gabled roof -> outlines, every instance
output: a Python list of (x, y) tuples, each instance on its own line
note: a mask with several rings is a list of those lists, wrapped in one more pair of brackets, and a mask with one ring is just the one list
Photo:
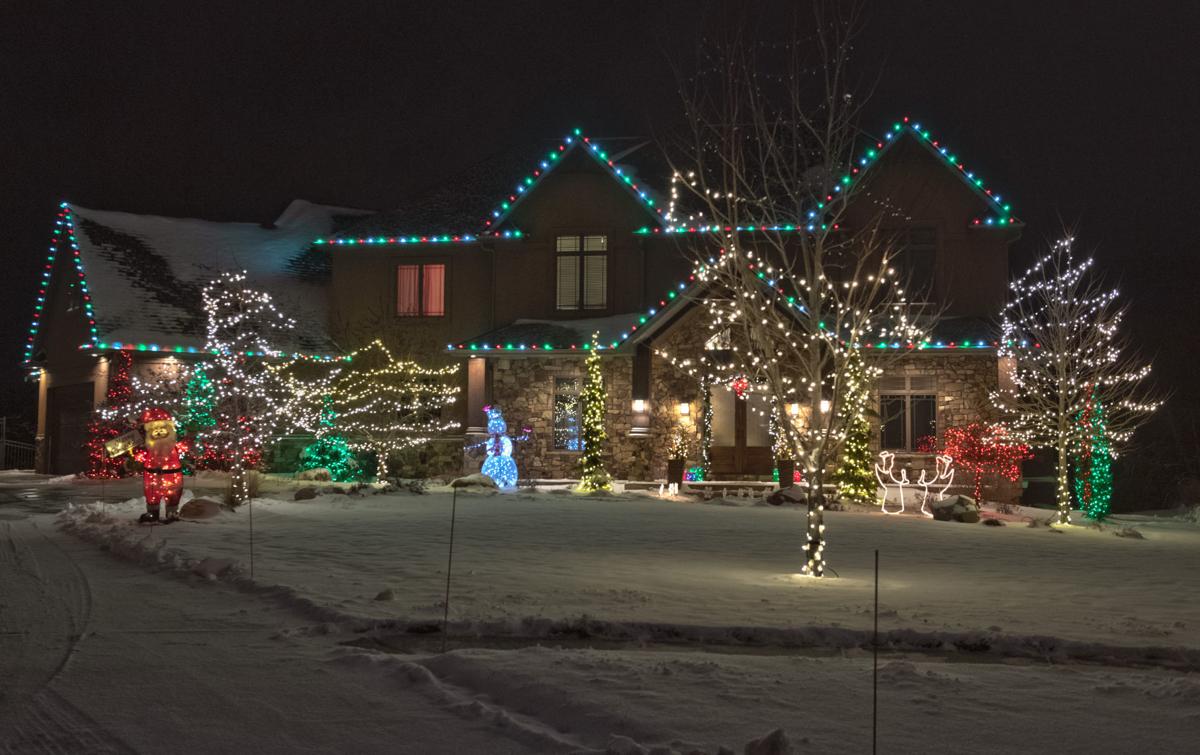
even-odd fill
[[(390, 245), (428, 243), (469, 243), (483, 237), (520, 238), (522, 229), (501, 228), (514, 210), (568, 154), (581, 149), (624, 188), (646, 211), (656, 227), (666, 225), (664, 204), (658, 194), (639, 180), (633, 168), (621, 162), (624, 157), (646, 144), (642, 143), (613, 155), (577, 128), (548, 151), (529, 169), (528, 153), (523, 151), (522, 169), (516, 167), (512, 152), (500, 154), (481, 162), (455, 180), (433, 190), (403, 208), (374, 215), (329, 238), (318, 239), (316, 243), (324, 245)], [(497, 177), (504, 174), (504, 184), (497, 185)], [(524, 174), (514, 185), (512, 177)]]
[(973, 171), (968, 169), (959, 157), (919, 123), (906, 116), (892, 123), (883, 136), (865, 148), (846, 174), (840, 177), (830, 194), (803, 218), (796, 218), (792, 223), (780, 225), (751, 225), (724, 228), (703, 224), (670, 224), (664, 227), (645, 227), (639, 230), (640, 234), (663, 233), (759, 232), (794, 233), (813, 232), (821, 228), (821, 210), (839, 194), (847, 191), (867, 174), (869, 168), (875, 164), (907, 135), (925, 148), (985, 203), (987, 210), (969, 221), (969, 227), (988, 228), (1020, 227), (1024, 224), (1011, 213), (1011, 205)]
[(91, 331), (90, 348), (131, 348), (148, 351), (192, 351), (203, 346), (205, 336), (201, 294), (204, 285), (223, 271), (246, 270), (251, 284), (270, 293), (280, 308), (297, 322), (292, 344), (279, 344), (285, 351), (324, 352), (335, 350), (328, 336), (328, 250), (313, 247), (313, 239), (329, 233), (350, 217), (362, 215), (365, 211), (331, 207), (295, 200), (270, 229), (254, 223), (228, 223), (94, 210), (65, 202), (61, 204), (23, 361), (31, 362), (56, 256), (71, 253)]

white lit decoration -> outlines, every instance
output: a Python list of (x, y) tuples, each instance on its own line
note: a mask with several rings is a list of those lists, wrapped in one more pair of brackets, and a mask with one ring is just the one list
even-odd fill
[[(930, 487), (935, 488), (932, 500), (942, 500), (954, 477), (953, 459), (945, 455), (935, 456), (935, 471), (931, 473), (923, 468), (915, 482), (908, 479), (908, 469), (900, 468), (898, 477), (895, 468), (895, 453), (884, 451), (879, 454), (879, 461), (874, 466), (875, 474), (880, 486), (884, 491), (880, 504), (883, 514), (896, 515), (904, 513), (906, 507), (905, 498), (905, 488), (916, 485), (921, 487), (920, 499), (921, 503), (920, 513), (928, 517), (933, 517), (928, 505), (931, 498)], [(889, 486), (896, 489), (900, 508), (890, 509), (887, 494)]]
[[(879, 454), (879, 460), (874, 467), (876, 477), (884, 491), (880, 504), (882, 512), (886, 514), (902, 514), (905, 509), (905, 500), (904, 491), (905, 487), (911, 484), (907, 475), (907, 469), (900, 468), (900, 477), (896, 478), (894, 466), (895, 453), (884, 451)], [(899, 508), (895, 510), (889, 510), (887, 492), (889, 484), (898, 491)]]
[(198, 366), (211, 378), (214, 390), (213, 426), (203, 433), (203, 443), (227, 461), (231, 476), (231, 497), (235, 504), (246, 502), (251, 494), (246, 469), (257, 463), (264, 447), (280, 426), (288, 423), (288, 417), (281, 412), (287, 390), (276, 371), (268, 368), (266, 359), (287, 357), (271, 343), (271, 336), (293, 330), (296, 324), (276, 308), (269, 294), (246, 287), (246, 273), (224, 273), (203, 289), (203, 303), (207, 318), (206, 350), (213, 356)]
[(1073, 239), (1066, 238), (1010, 284), (1011, 299), (1002, 312), (1002, 334), (999, 355), (1008, 369), (1001, 382), (1001, 388), (991, 394), (994, 404), (1004, 413), (1016, 439), (1056, 452), (1056, 486), (1057, 524), (1068, 525), (1071, 504), (1068, 477), (1070, 456), (1091, 443), (1088, 429), (1078, 419), (1093, 401), (1102, 404), (1106, 413), (1106, 435), (1111, 453), (1130, 438), (1135, 428), (1162, 403), (1147, 398), (1140, 384), (1151, 368), (1126, 349), (1129, 340), (1119, 331), (1124, 312), (1116, 302), (1118, 290), (1107, 290), (1089, 274), (1094, 261), (1076, 262), (1072, 254)]
[(922, 486), (922, 502), (921, 513), (932, 518), (932, 513), (928, 507), (930, 496), (930, 487), (942, 486), (934, 494), (934, 500), (942, 500), (945, 496), (945, 492), (953, 482), (955, 471), (953, 467), (953, 459), (947, 455), (937, 455), (935, 459), (935, 472), (927, 477), (928, 470), (922, 469), (916, 483)]

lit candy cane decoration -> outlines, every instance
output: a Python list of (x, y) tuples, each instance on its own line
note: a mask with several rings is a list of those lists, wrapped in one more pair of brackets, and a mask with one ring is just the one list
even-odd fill
[(934, 516), (928, 509), (929, 493), (929, 486), (944, 482), (941, 489), (934, 493), (935, 500), (942, 500), (945, 496), (945, 492), (952, 483), (954, 478), (953, 459), (947, 455), (939, 455), (935, 457), (936, 473), (927, 480), (927, 470), (921, 469), (917, 483), (923, 487), (921, 513), (928, 517)]
[[(894, 473), (894, 463), (895, 453), (884, 451), (880, 453), (880, 462), (874, 465), (875, 474), (884, 492), (881, 502), (881, 510), (886, 514), (901, 514), (905, 511), (904, 494), (904, 487), (911, 484), (908, 478), (906, 469), (901, 469), (899, 480)], [(900, 501), (898, 510), (892, 511), (888, 509), (887, 490), (889, 483), (885, 481), (883, 475), (887, 475), (890, 484), (898, 489)]]

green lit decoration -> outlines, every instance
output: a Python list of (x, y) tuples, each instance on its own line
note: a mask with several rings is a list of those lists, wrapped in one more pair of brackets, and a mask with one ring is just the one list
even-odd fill
[(700, 444), (701, 475), (699, 479), (704, 480), (712, 479), (712, 468), (711, 457), (713, 412), (712, 401), (711, 382), (707, 377), (701, 379)]
[(878, 491), (878, 485), (873, 471), (874, 459), (870, 446), (871, 429), (870, 422), (870, 387), (861, 356), (853, 352), (848, 362), (845, 379), (847, 383), (844, 402), (841, 408), (842, 420), (846, 435), (835, 477), (839, 499), (862, 503), (875, 503)]
[(326, 395), (322, 397), (322, 404), (318, 421), (317, 437), (316, 441), (305, 447), (301, 452), (297, 471), (320, 468), (328, 470), (333, 481), (340, 482), (356, 481), (362, 479), (363, 471), (358, 463), (355, 452), (351, 449), (346, 438), (336, 428), (336, 416), (332, 396)]
[(1112, 487), (1111, 450), (1105, 413), (1097, 391), (1093, 389), (1092, 395), (1077, 416), (1084, 445), (1074, 459), (1074, 486), (1077, 503), (1087, 517), (1099, 521), (1107, 517), (1111, 509)]
[(602, 458), (607, 440), (605, 425), (605, 416), (607, 396), (603, 381), (599, 350), (595, 347), (598, 337), (597, 332), (593, 337), (591, 349), (586, 361), (586, 376), (580, 396), (583, 410), (582, 431), (582, 453), (580, 458), (581, 474), (578, 489), (583, 492), (611, 490), (611, 476), (605, 468)]

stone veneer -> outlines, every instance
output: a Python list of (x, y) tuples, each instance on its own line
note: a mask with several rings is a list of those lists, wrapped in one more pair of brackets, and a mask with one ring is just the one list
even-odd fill
[[(651, 358), (650, 434), (632, 437), (632, 358), (626, 354), (602, 357), (602, 368), (607, 392), (608, 468), (617, 478), (636, 480), (665, 479), (668, 441), (672, 432), (680, 428), (691, 443), (690, 464), (698, 463), (701, 398), (699, 381), (656, 354)], [(572, 377), (583, 381), (585, 356), (574, 357), (492, 358), (492, 401), (502, 409), (512, 436), (520, 435), (523, 425), (532, 428), (531, 438), (513, 447), (521, 479), (578, 478), (578, 453), (552, 449), (554, 377)], [(888, 366), (887, 376), (928, 376), (936, 379), (938, 433), (952, 426), (996, 419), (987, 392), (997, 386), (997, 357), (989, 352), (932, 351), (913, 355)], [(709, 335), (699, 309), (686, 313), (654, 342), (655, 347), (675, 356), (700, 354)], [(486, 440), (486, 435), (467, 435), (462, 472), (478, 472), (485, 454), (483, 448), (469, 448)], [(915, 480), (917, 470), (933, 465), (932, 454), (897, 454)], [(1010, 500), (1019, 496), (1019, 486), (1002, 481), (993, 488), (996, 500)], [(879, 430), (877, 419), (873, 420), (872, 447), (878, 452)], [(677, 410), (681, 402), (689, 403), (690, 414), (683, 418)], [(872, 399), (878, 406), (878, 393)]]

